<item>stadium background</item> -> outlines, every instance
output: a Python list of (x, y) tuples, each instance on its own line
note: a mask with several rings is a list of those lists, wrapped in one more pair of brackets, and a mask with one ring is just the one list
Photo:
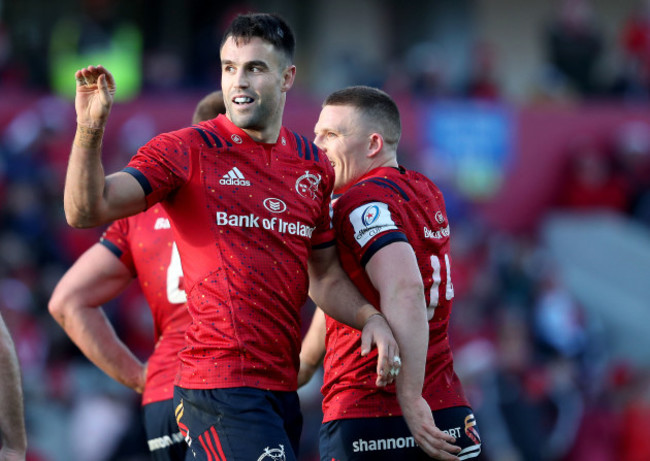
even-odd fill
[[(317, 118), (320, 101), (329, 91), (351, 83), (381, 86), (396, 98), (403, 115), (402, 162), (431, 176), (446, 194), (453, 238), (453, 275), (456, 295), (451, 333), (457, 368), (467, 388), (483, 433), (485, 453), (494, 461), (580, 460), (650, 460), (645, 424), (650, 414), (650, 359), (647, 327), (650, 317), (650, 5), (638, 0), (559, 0), (543, 2), (508, 0), (359, 0), (213, 2), (205, 0), (118, 1), (104, 0), (0, 0), (0, 309), (14, 336), (22, 366), (31, 461), (147, 460), (138, 411), (138, 395), (106, 378), (80, 354), (47, 313), (47, 301), (54, 285), (76, 257), (97, 240), (102, 229), (74, 230), (66, 226), (62, 208), (63, 177), (74, 130), (73, 73), (77, 66), (102, 63), (117, 74), (119, 98), (108, 125), (104, 157), (108, 172), (120, 168), (140, 144), (156, 133), (186, 125), (199, 98), (219, 85), (218, 43), (224, 26), (236, 11), (279, 11), (293, 25), (297, 36), (297, 83), (288, 96), (285, 125), (309, 135)], [(136, 284), (119, 300), (104, 307), (123, 339), (143, 358), (151, 351), (151, 320)], [(317, 433), (320, 417), (318, 379), (301, 392), (305, 415), (302, 461), (317, 459)], [(304, 307), (307, 322), (313, 305)]]

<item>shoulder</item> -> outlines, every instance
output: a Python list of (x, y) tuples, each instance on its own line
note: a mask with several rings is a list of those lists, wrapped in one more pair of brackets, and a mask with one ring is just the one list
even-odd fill
[(232, 142), (228, 140), (229, 133), (217, 125), (207, 122), (203, 122), (198, 124), (189, 126), (179, 129), (162, 133), (153, 138), (147, 145), (157, 147), (168, 145), (181, 146), (185, 145), (190, 146), (198, 145), (205, 146), (209, 148), (220, 148), (232, 146)]
[(383, 176), (371, 176), (360, 181), (352, 186), (338, 199), (337, 204), (340, 207), (344, 207), (359, 206), (365, 203), (380, 201), (389, 204), (398, 201), (406, 201), (410, 200), (410, 194), (401, 182), (389, 177)]
[(285, 128), (283, 128), (281, 135), (295, 150), (298, 157), (306, 162), (311, 162), (325, 169), (333, 171), (333, 168), (329, 159), (316, 145), (305, 136)]
[(334, 214), (333, 218), (336, 225), (349, 221), (361, 220), (366, 221), (368, 215), (373, 215), (377, 216), (380, 214), (387, 214), (392, 207), (394, 201), (391, 196), (382, 195), (382, 187), (370, 182), (363, 182), (356, 185), (347, 191), (336, 200), (333, 205)]
[(199, 123), (186, 128), (187, 135), (202, 142), (208, 147), (214, 147), (218, 148), (231, 147), (237, 142), (236, 137), (223, 123), (217, 123), (218, 119), (211, 120)]

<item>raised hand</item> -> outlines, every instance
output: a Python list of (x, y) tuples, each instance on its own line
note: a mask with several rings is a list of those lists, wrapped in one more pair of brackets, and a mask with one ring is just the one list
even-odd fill
[(79, 70), (75, 73), (76, 87), (75, 108), (77, 116), (77, 125), (95, 129), (103, 129), (107, 120), (114, 100), (114, 96), (116, 89), (115, 80), (111, 73), (101, 65), (97, 66), (89, 66)]

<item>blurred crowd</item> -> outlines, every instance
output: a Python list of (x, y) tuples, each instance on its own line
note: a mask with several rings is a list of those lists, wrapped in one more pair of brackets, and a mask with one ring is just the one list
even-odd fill
[[(650, 415), (650, 370), (629, 361), (609, 359), (606, 327), (593, 320), (565, 282), (537, 232), (511, 233), (491, 228), (463, 197), (450, 203), (455, 300), (450, 335), (458, 369), (482, 429), (485, 454), (494, 461), (629, 461), (650, 459), (650, 447), (643, 424)], [(29, 63), (12, 54), (12, 37), (0, 14), (0, 137), (0, 309), (14, 337), (24, 376), (26, 415), (32, 461), (148, 460), (138, 409), (139, 396), (107, 378), (84, 358), (47, 313), (47, 303), (54, 285), (76, 258), (99, 238), (103, 229), (75, 230), (66, 225), (62, 205), (64, 174), (75, 122), (71, 101), (51, 95), (56, 84), (45, 68), (37, 79)], [(615, 76), (599, 73), (605, 37), (592, 4), (587, 0), (566, 0), (539, 38), (548, 55), (546, 71), (534, 91), (538, 97), (644, 103), (650, 101), (650, 2), (639, 2), (616, 39), (623, 59)], [(566, 144), (554, 197), (549, 197), (546, 212), (588, 213), (606, 210), (650, 228), (650, 127), (639, 121), (596, 136), (577, 134)], [(216, 24), (196, 31), (205, 48), (193, 51), (208, 64), (199, 74), (194, 64), (180, 61), (169, 39), (166, 47), (153, 47), (131, 29), (102, 15), (111, 2), (86, 1), (85, 19), (79, 23), (78, 43), (67, 43), (66, 33), (51, 45), (50, 59), (75, 49), (111, 48), (117, 38), (141, 44), (142, 75), (131, 83), (136, 91), (201, 89), (218, 80)], [(498, 79), (498, 57), (488, 43), (476, 44), (469, 73), (462, 80), (448, 81), (434, 48), (420, 42), (382, 77), (347, 83), (376, 83), (401, 101), (432, 98), (483, 99), (505, 103)], [(103, 307), (125, 342), (142, 357), (150, 355), (152, 326), (145, 301), (135, 286), (118, 300)], [(114, 168), (119, 168), (136, 147), (161, 129), (154, 114), (133, 114), (110, 126)], [(300, 393), (306, 417), (302, 460), (317, 459), (317, 431), (321, 418), (318, 379)], [(404, 163), (416, 169), (426, 163), (414, 153), (418, 146), (406, 144), (409, 151)], [(173, 108), (189, 119), (198, 97)], [(306, 325), (313, 305), (304, 307)], [(449, 197), (459, 195), (447, 185)]]

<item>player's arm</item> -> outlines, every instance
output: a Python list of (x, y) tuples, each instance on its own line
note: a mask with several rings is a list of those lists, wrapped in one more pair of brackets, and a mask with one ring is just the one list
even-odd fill
[(452, 453), (458, 453), (460, 448), (451, 444), (456, 440), (435, 426), (430, 407), (422, 396), (428, 345), (429, 331), (425, 301), (424, 286), (415, 254), (409, 243), (400, 241), (389, 244), (378, 251), (370, 258), (365, 269), (371, 281), (380, 294), (381, 309), (386, 317), (397, 340), (401, 352), (402, 368), (396, 379), (397, 396), (405, 419), (417, 443), (428, 455), (440, 460), (458, 460)]
[(144, 190), (133, 176), (124, 172), (119, 172), (106, 177), (101, 160), (102, 142), (104, 131), (113, 102), (115, 90), (115, 82), (113, 76), (101, 66), (90, 66), (75, 72), (76, 86), (75, 107), (77, 119), (77, 128), (70, 154), (64, 189), (64, 207), (67, 221), (71, 226), (80, 228), (91, 227), (107, 223), (118, 218), (132, 215), (145, 209), (146, 205)]
[(358, 330), (362, 331), (361, 346), (361, 355), (367, 355), (375, 344), (378, 350), (377, 381), (377, 386), (383, 386), (393, 381), (393, 377), (390, 372), (396, 365), (393, 357), (399, 356), (399, 349), (396, 341), (383, 315), (363, 297), (347, 276), (340, 265), (335, 246), (313, 250), (309, 262), (310, 296), (315, 303), (327, 314), (336, 320)]
[(133, 279), (131, 272), (111, 251), (98, 242), (85, 252), (64, 275), (55, 288), (49, 303), (49, 311), (75, 344), (79, 347), (86, 357), (113, 379), (141, 393), (145, 384), (146, 367), (118, 337), (100, 305), (113, 299), (121, 293)]
[(298, 388), (309, 382), (315, 372), (322, 362), (325, 354), (325, 343), (326, 325), (324, 313), (319, 307), (316, 307), (308, 330), (302, 342), (300, 354), (300, 366), (298, 376)]
[(21, 382), (20, 368), (14, 344), (9, 332), (1, 316), (0, 317), (0, 448), (0, 461), (24, 461), (26, 456), (27, 440), (24, 418), (23, 393)]

